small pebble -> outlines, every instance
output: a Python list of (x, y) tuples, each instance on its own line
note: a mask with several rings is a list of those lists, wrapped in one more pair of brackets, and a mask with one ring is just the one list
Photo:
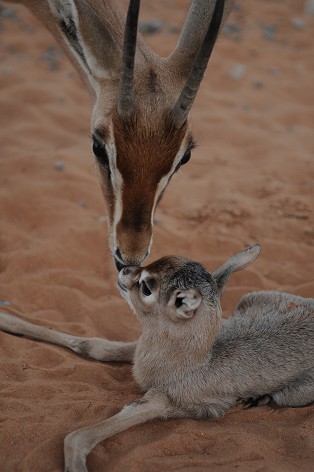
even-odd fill
[(148, 21), (139, 23), (139, 31), (143, 34), (153, 34), (161, 30), (163, 26), (163, 22), (161, 20), (157, 19), (155, 19)]
[(6, 19), (12, 20), (17, 18), (16, 10), (11, 8), (3, 8), (1, 11), (1, 16)]
[(269, 73), (270, 74), (274, 76), (278, 75), (278, 68), (274, 67), (269, 67), (267, 70)]
[(105, 216), (101, 216), (99, 219), (99, 222), (102, 223), (107, 222), (107, 216), (103, 215)]
[(258, 89), (262, 89), (264, 86), (264, 84), (263, 83), (259, 81), (257, 81), (253, 82), (253, 84), (254, 88)]
[(298, 18), (292, 18), (291, 21), (292, 26), (296, 29), (300, 30), (304, 29), (305, 23), (302, 19)]
[(229, 76), (234, 79), (237, 80), (241, 79), (244, 75), (245, 71), (245, 66), (242, 64), (238, 63), (238, 64), (233, 65), (229, 71)]
[(80, 200), (79, 205), (79, 206), (83, 208), (84, 207), (86, 207), (86, 201), (84, 200)]
[(223, 34), (226, 36), (231, 38), (235, 40), (239, 40), (242, 38), (243, 28), (235, 23), (227, 23), (223, 28)]
[(59, 171), (64, 169), (64, 163), (61, 161), (55, 161), (54, 166), (55, 170), (58, 170)]
[(249, 106), (247, 103), (243, 103), (242, 105), (242, 109), (247, 112), (251, 110), (250, 104)]
[(58, 69), (60, 64), (60, 60), (64, 55), (63, 51), (56, 48), (52, 46), (49, 46), (43, 54), (42, 57), (43, 59), (46, 63), (48, 67), (51, 71), (54, 71)]
[(1, 301), (0, 302), (0, 306), (10, 306), (11, 305), (9, 301), (5, 300)]
[(76, 74), (74, 71), (71, 71), (67, 73), (67, 77), (71, 79), (76, 78), (77, 75)]
[(273, 25), (269, 24), (266, 24), (262, 25), (262, 30), (264, 38), (270, 41), (274, 40), (276, 32), (276, 27)]

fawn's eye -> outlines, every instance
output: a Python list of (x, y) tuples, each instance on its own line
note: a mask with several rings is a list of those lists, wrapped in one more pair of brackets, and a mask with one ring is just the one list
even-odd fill
[(97, 159), (100, 164), (109, 169), (109, 160), (108, 156), (107, 151), (104, 145), (102, 145), (99, 141), (95, 140), (93, 142), (93, 152)]
[(141, 286), (141, 290), (143, 295), (145, 296), (149, 296), (153, 293), (151, 291), (145, 282), (146, 281), (142, 281)]

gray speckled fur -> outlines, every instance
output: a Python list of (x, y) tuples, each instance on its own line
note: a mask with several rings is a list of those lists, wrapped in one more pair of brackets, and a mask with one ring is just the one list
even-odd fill
[[(161, 285), (171, 293), (177, 288), (184, 290), (193, 287), (202, 295), (202, 301), (194, 316), (187, 320), (180, 320), (176, 323), (169, 323), (169, 309), (163, 302), (161, 309), (148, 316), (138, 316), (143, 326), (143, 333), (138, 342), (134, 362), (134, 374), (137, 381), (144, 390), (151, 388), (160, 388), (167, 393), (174, 403), (189, 415), (196, 417), (215, 417), (223, 415), (226, 410), (240, 400), (256, 399), (256, 404), (263, 404), (271, 400), (282, 406), (304, 406), (314, 401), (314, 300), (280, 292), (252, 292), (242, 298), (233, 315), (221, 324), (220, 296), (227, 279), (221, 284), (221, 278), (225, 277), (224, 271), (218, 275), (206, 273), (201, 265), (183, 259), (173, 258), (172, 264), (178, 264), (171, 274), (169, 260)], [(173, 287), (171, 281), (176, 281)]]
[(86, 338), (70, 335), (38, 326), (11, 315), (0, 312), (0, 330), (64, 346), (80, 354), (97, 360), (133, 362), (134, 378), (144, 393), (143, 397), (124, 407), (119, 413), (96, 424), (76, 430), (66, 436), (64, 446), (66, 472), (87, 472), (86, 457), (99, 442), (137, 424), (157, 418), (163, 419), (183, 417), (202, 418), (214, 418), (222, 416), (229, 408), (240, 401), (244, 401), (250, 406), (263, 405), (272, 401), (281, 406), (301, 407), (314, 402), (314, 300), (279, 292), (252, 292), (242, 298), (233, 316), (222, 322), (220, 298), (231, 274), (246, 267), (254, 261), (261, 249), (256, 245), (231, 257), (218, 269), (210, 274), (202, 265), (180, 257), (165, 257), (143, 268), (132, 266), (121, 269), (118, 287), (138, 317), (143, 327), (142, 334), (137, 342), (124, 343), (95, 338)]

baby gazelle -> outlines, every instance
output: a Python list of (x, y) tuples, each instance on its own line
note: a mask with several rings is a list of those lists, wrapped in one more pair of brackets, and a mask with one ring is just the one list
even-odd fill
[(69, 434), (65, 440), (65, 470), (69, 472), (86, 472), (86, 457), (97, 443), (132, 426), (156, 418), (215, 418), (221, 416), (232, 406), (242, 400), (250, 405), (264, 404), (273, 401), (282, 406), (304, 406), (314, 401), (314, 300), (277, 292), (254, 292), (243, 297), (236, 310), (235, 315), (222, 324), (220, 298), (231, 274), (246, 267), (254, 261), (260, 252), (259, 246), (255, 245), (235, 255), (212, 274), (208, 273), (202, 265), (180, 257), (164, 257), (144, 268), (130, 266), (120, 271), (118, 284), (120, 291), (137, 315), (143, 327), (143, 332), (137, 343), (119, 343), (93, 338), (82, 338), (39, 327), (5, 314), (0, 314), (0, 328), (11, 333), (16, 333), (68, 347), (78, 353), (103, 361), (129, 361), (134, 363), (133, 371), (135, 379), (145, 394), (142, 398), (128, 405), (116, 415), (91, 427), (86, 427)]

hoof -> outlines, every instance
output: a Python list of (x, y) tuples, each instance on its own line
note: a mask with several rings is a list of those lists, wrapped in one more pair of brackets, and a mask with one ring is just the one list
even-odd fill
[(244, 401), (244, 409), (248, 409), (252, 408), (269, 404), (272, 400), (271, 396), (267, 395), (261, 395), (263, 396), (251, 397)]

